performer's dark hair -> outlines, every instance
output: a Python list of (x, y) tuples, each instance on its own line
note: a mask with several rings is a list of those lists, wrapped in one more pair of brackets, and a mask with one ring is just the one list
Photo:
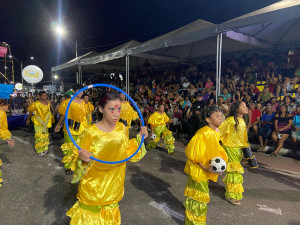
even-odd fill
[(209, 106), (205, 107), (201, 113), (201, 117), (200, 118), (202, 121), (203, 122), (207, 125), (208, 124), (206, 120), (206, 118), (210, 118), (212, 114), (216, 112), (220, 112), (223, 113), (223, 111), (221, 107), (213, 105), (214, 106)]
[(80, 84), (74, 84), (72, 87), (73, 91), (76, 92), (76, 91), (81, 89), (84, 87)]
[(45, 93), (47, 92), (45, 91), (40, 91), (38, 95), (40, 96)]
[(118, 100), (116, 99), (121, 100), (120, 95), (120, 93), (113, 91), (109, 91), (111, 92), (106, 92), (101, 95), (98, 101), (100, 107), (104, 108), (108, 101), (116, 100)]
[[(244, 101), (237, 101), (233, 103), (231, 104), (233, 105), (231, 105), (228, 117), (229, 117), (233, 116), (235, 121), (236, 122), (234, 126), (237, 131), (238, 124), (239, 126), (238, 113), (238, 109), (243, 102)], [(245, 118), (245, 114), (243, 117), (244, 120), (246, 120)]]

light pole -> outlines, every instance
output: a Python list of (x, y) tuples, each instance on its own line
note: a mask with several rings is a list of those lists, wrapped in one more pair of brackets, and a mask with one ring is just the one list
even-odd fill
[(34, 56), (33, 58), (32, 56), (25, 60), (23, 64), (23, 61), (19, 62), (19, 60), (15, 57), (11, 55), (9, 55), (9, 58), (11, 58), (15, 59), (18, 64), (20, 65), (21, 71), (22, 85), (22, 91), (24, 95), (24, 80), (22, 74), (23, 69), (23, 65), (25, 65), (28, 60), (34, 60)]

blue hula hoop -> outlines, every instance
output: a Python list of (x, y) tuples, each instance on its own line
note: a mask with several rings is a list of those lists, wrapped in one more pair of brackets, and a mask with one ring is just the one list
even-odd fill
[[(72, 136), (70, 130), (69, 131), (68, 119), (68, 115), (70, 106), (72, 102), (79, 93), (84, 91), (90, 88), (97, 87), (108, 87), (116, 90), (122, 93), (131, 101), (138, 112), (139, 116), (140, 117), (142, 122), (142, 126), (144, 126), (144, 121), (141, 113), (138, 107), (131, 97), (123, 91), (120, 89), (114, 86), (106, 84), (94, 84), (85, 87), (81, 89), (77, 92), (74, 95), (70, 100), (66, 108), (65, 119), (65, 125), (67, 130), (68, 136), (69, 134), (70, 139), (76, 147), (77, 149), (81, 150), (80, 146), (78, 146), (78, 145)], [(140, 144), (138, 148), (132, 155), (125, 159), (118, 161), (107, 161), (101, 160), (91, 156), (91, 159), (101, 163), (112, 164), (117, 164), (125, 162), (129, 160), (136, 155), (142, 146), (142, 145), (144, 141), (144, 135), (142, 135), (142, 139)]]

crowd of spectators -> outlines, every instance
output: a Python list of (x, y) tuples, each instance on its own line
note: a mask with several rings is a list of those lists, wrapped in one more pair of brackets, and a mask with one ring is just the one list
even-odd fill
[[(215, 63), (209, 62), (196, 65), (185, 65), (166, 70), (156, 70), (147, 62), (141, 73), (130, 74), (130, 94), (138, 104), (146, 123), (148, 118), (162, 103), (165, 107), (165, 111), (171, 120), (171, 128), (174, 132), (176, 138), (182, 138), (186, 143), (203, 124), (198, 117), (204, 108), (211, 105), (217, 105), (222, 108), (226, 117), (233, 102), (244, 101), (249, 108), (247, 123), (249, 131), (253, 134), (252, 140), (259, 140), (260, 146), (259, 151), (265, 151), (269, 140), (273, 141), (275, 148), (273, 155), (277, 155), (286, 140), (291, 137), (293, 141), (295, 151), (300, 137), (300, 51), (295, 51), (293, 55), (279, 56), (275, 54), (271, 54), (262, 57), (258, 56), (233, 58), (222, 60), (222, 73), (220, 87), (220, 96), (216, 97)], [(17, 96), (10, 101), (11, 108), (15, 110), (23, 110), (26, 114), (28, 105), (37, 98), (29, 93), (26, 97)], [(124, 89), (125, 81), (119, 76), (110, 74), (109, 76), (96, 78), (88, 82), (95, 83), (109, 83)], [(102, 90), (96, 89), (89, 89), (86, 95), (96, 108), (93, 117), (94, 122), (101, 116), (97, 112), (97, 98)], [(67, 96), (56, 96), (52, 101), (57, 114), (59, 105)]]

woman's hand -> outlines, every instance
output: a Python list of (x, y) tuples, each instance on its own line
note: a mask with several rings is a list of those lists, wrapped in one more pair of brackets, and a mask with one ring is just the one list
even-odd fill
[(11, 148), (15, 146), (15, 143), (13, 139), (7, 139), (8, 146), (11, 147)]
[(26, 125), (29, 126), (30, 125), (30, 121), (28, 117), (26, 120)]
[(143, 128), (142, 126), (139, 134), (142, 139), (142, 136), (145, 135), (144, 139), (146, 139), (148, 137), (148, 133), (147, 128), (145, 125)]
[(91, 160), (91, 158), (90, 158), (92, 155), (89, 151), (85, 150), (78, 150), (79, 156), (80, 159), (84, 162), (90, 162)]
[(60, 126), (56, 126), (54, 131), (56, 132), (56, 133), (60, 131)]

